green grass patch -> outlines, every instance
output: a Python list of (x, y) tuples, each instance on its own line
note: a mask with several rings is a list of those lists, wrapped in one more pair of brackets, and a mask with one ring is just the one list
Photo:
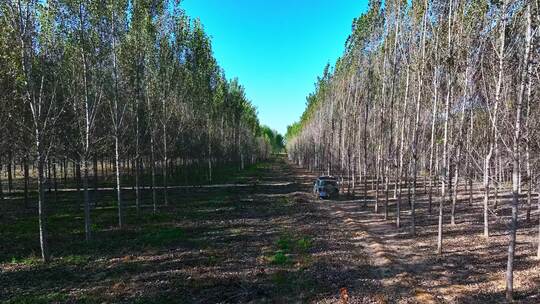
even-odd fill
[(268, 259), (271, 264), (283, 266), (288, 266), (296, 262), (298, 262), (303, 265), (308, 264), (310, 260), (309, 252), (313, 247), (313, 241), (311, 237), (303, 235), (295, 235), (288, 233), (284, 233), (276, 240), (275, 245), (276, 249), (274, 254), (269, 257)]
[(282, 266), (286, 266), (292, 264), (292, 261), (288, 254), (287, 254), (282, 250), (278, 250), (275, 254), (270, 257), (270, 262), (273, 264)]
[(144, 245), (149, 246), (166, 246), (174, 243), (180, 241), (186, 241), (186, 232), (178, 228), (163, 228), (156, 231), (151, 231), (146, 233), (141, 236), (140, 240)]
[(150, 214), (142, 216), (137, 219), (133, 220), (144, 229), (142, 230), (153, 229), (156, 224), (160, 224), (171, 223), (175, 221), (175, 215), (170, 213), (160, 212), (159, 212), (155, 214)]
[(313, 246), (313, 241), (311, 237), (307, 236), (294, 236), (288, 233), (285, 233), (280, 236), (276, 242), (276, 247), (280, 250), (286, 252), (303, 253), (307, 253)]
[(18, 219), (14, 221), (0, 225), (0, 233), (5, 234), (25, 235), (29, 234), (33, 234), (37, 233), (38, 229), (39, 229), (37, 217), (33, 218)]
[(279, 204), (288, 205), (292, 203), (290, 199), (286, 197), (281, 197), (277, 200)]
[(13, 257), (11, 260), (11, 264), (23, 265), (28, 266), (35, 266), (41, 264), (41, 259), (36, 256), (31, 256), (27, 257)]
[(235, 236), (243, 235), (242, 234), (243, 230), (240, 228), (231, 228), (230, 231), (231, 234)]
[(289, 234), (285, 234), (281, 236), (280, 237), (276, 243), (278, 248), (283, 251), (288, 252), (292, 249), (293, 242), (294, 242), (292, 238)]
[(307, 253), (313, 246), (313, 241), (311, 237), (308, 237), (306, 236), (299, 239), (295, 242), (295, 246), (298, 251), (302, 253)]
[(68, 300), (68, 295), (58, 292), (51, 292), (51, 293), (39, 295), (20, 295), (13, 298), (7, 301), (6, 304), (45, 304), (59, 302), (64, 302)]

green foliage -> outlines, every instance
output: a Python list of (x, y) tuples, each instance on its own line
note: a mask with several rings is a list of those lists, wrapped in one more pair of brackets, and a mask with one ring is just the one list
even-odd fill
[(289, 233), (283, 233), (275, 242), (276, 251), (269, 259), (270, 263), (277, 265), (284, 266), (290, 265), (296, 261), (303, 263), (309, 260), (308, 252), (313, 246), (313, 241), (311, 237), (303, 235), (296, 235)]
[(308, 251), (308, 250), (312, 248), (313, 242), (312, 238), (308, 236), (295, 236), (288, 233), (284, 233), (286, 234), (281, 235), (276, 242), (277, 247), (281, 250), (285, 252), (289, 252), (304, 253)]
[(302, 128), (300, 122), (294, 122), (294, 123), (288, 126), (287, 127), (287, 132), (285, 136), (285, 140), (288, 142), (298, 135), (300, 132)]
[[(1, 146), (6, 147), (4, 140), (8, 133), (4, 131), (5, 124), (22, 133), (33, 127), (30, 107), (22, 99), (26, 96), (38, 95), (41, 80), (43, 83), (43, 101), (59, 106), (49, 109), (54, 118), (39, 120), (56, 121), (58, 125), (46, 124), (50, 129), (45, 138), (58, 138), (50, 154), (55, 158), (75, 160), (95, 154), (109, 158), (114, 150), (111, 136), (120, 128), (120, 145), (122, 157), (134, 157), (136, 145), (141, 157), (150, 158), (150, 146), (154, 147), (154, 157), (158, 160), (164, 157), (164, 144), (168, 144), (167, 153), (170, 158), (190, 160), (188, 166), (198, 166), (210, 158), (215, 164), (230, 163), (235, 164), (241, 160), (263, 159), (272, 145), (280, 150), (278, 137), (267, 142), (259, 133), (260, 125), (255, 106), (246, 96), (244, 89), (237, 79), (228, 79), (213, 54), (212, 43), (201, 22), (186, 15), (179, 1), (150, 0), (130, 1), (84, 1), (64, 0), (50, 2), (33, 0), (18, 11), (16, 0), (0, 4), (0, 40), (0, 85), (8, 94), (0, 98), (0, 133)], [(25, 136), (13, 135), (9, 145), (28, 148), (13, 151), (16, 158), (35, 154), (31, 132)], [(19, 40), (19, 22), (28, 22), (28, 37)], [(117, 101), (121, 110), (113, 110), (112, 100)], [(29, 66), (23, 68), (23, 61)]]
[(290, 235), (286, 234), (282, 236), (277, 240), (277, 245), (279, 249), (286, 252), (292, 249), (293, 240), (292, 240)]
[(370, 1), (369, 10), (361, 15), (360, 17), (353, 20), (352, 33), (347, 39), (345, 52), (352, 56), (356, 56), (355, 52), (365, 52), (369, 50), (370, 44), (370, 39), (373, 34), (376, 27), (378, 26), (382, 19), (381, 12), (381, 1), (374, 1)]
[(312, 248), (313, 244), (313, 240), (309, 237), (305, 236), (307, 237), (303, 237), (297, 240), (295, 244), (298, 251), (303, 252), (303, 253), (307, 252)]
[(274, 255), (270, 257), (270, 262), (273, 264), (283, 266), (289, 265), (293, 262), (292, 261), (286, 253), (282, 250), (278, 250)]
[(279, 197), (279, 201), (278, 199), (279, 203), (280, 203), (284, 205), (290, 205), (292, 203), (290, 199), (286, 197), (281, 197), (280, 199)]
[(310, 122), (314, 114), (324, 100), (328, 99), (328, 95), (333, 86), (332, 81), (337, 76), (345, 77), (356, 72), (359, 60), (358, 58), (360, 54), (365, 54), (378, 46), (378, 44), (372, 42), (375, 38), (378, 29), (384, 19), (383, 16), (382, 4), (380, 0), (369, 0), (369, 10), (353, 20), (352, 31), (346, 42), (345, 49), (343, 57), (337, 59), (334, 68), (328, 63), (323, 70), (322, 76), (317, 78), (314, 92), (309, 94), (306, 98), (306, 107), (299, 121), (287, 127), (287, 132), (285, 136), (287, 144), (292, 143), (294, 138), (298, 136), (306, 125)]
[(34, 266), (38, 265), (42, 263), (40, 259), (41, 258), (39, 258), (35, 256), (31, 256), (22, 258), (13, 257), (11, 260), (11, 264), (15, 264), (29, 266)]
[(261, 126), (260, 131), (262, 134), (263, 138), (265, 138), (269, 143), (272, 148), (272, 152), (275, 153), (279, 153), (283, 151), (285, 147), (284, 144), (284, 139), (282, 135), (277, 132), (278, 131), (273, 130), (267, 126)]

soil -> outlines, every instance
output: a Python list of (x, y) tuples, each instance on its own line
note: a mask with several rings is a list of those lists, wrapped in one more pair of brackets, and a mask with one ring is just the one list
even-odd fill
[[(160, 206), (158, 214), (153, 215), (147, 192), (142, 215), (137, 216), (133, 208), (128, 208), (125, 229), (116, 229), (113, 193), (100, 195), (101, 204), (92, 211), (95, 227), (94, 241), (86, 244), (83, 240), (81, 211), (72, 207), (73, 193), (58, 193), (65, 196), (51, 211), (51, 243), (53, 261), (46, 266), (37, 260), (37, 233), (34, 213), (5, 201), (1, 204), (3, 215), (0, 219), (0, 301), (10, 303), (329, 303), (493, 303), (504, 302), (507, 237), (508, 196), (501, 195), (498, 208), (494, 212), (489, 240), (482, 237), (482, 204), (479, 190), (471, 207), (465, 194), (458, 200), (455, 225), (451, 225), (449, 216), (444, 218), (444, 244), (442, 256), (436, 254), (436, 244), (438, 204), (434, 204), (432, 216), (427, 213), (427, 196), (419, 186), (416, 236), (410, 234), (410, 212), (406, 192), (402, 201), (401, 226), (397, 229), (395, 221), (395, 198), (389, 201), (389, 217), (385, 221), (383, 205), (379, 206), (379, 213), (374, 212), (374, 192), (369, 181), (367, 198), (362, 197), (363, 190), (357, 188), (356, 195), (342, 194), (338, 199), (318, 200), (310, 192), (316, 175), (291, 164), (283, 157), (277, 157), (250, 170), (243, 185), (225, 184), (218, 187), (180, 187), (170, 189), (169, 206)], [(538, 215), (533, 213), (533, 222), (520, 221), (514, 278), (517, 303), (540, 303), (540, 265), (535, 256), (537, 247)], [(445, 204), (445, 214), (449, 214), (450, 206)]]

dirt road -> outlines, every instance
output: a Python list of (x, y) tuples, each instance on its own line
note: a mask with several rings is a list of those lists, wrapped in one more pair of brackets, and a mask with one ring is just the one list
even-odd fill
[[(374, 214), (374, 190), (368, 187), (368, 197), (353, 199), (346, 196), (336, 200), (321, 200), (310, 199), (319, 214), (323, 214), (332, 219), (328, 229), (341, 231), (343, 242), (334, 242), (338, 246), (344, 246), (344, 251), (354, 248), (355, 255), (364, 258), (364, 266), (368, 268), (367, 275), (360, 277), (353, 272), (349, 281), (341, 284), (348, 289), (350, 303), (378, 302), (385, 303), (485, 303), (504, 302), (504, 276), (507, 242), (504, 225), (500, 223), (493, 224), (492, 230), (496, 231), (488, 241), (480, 237), (482, 227), (480, 202), (476, 202), (473, 206), (463, 203), (458, 205), (459, 221), (453, 226), (446, 222), (450, 219), (445, 217), (444, 252), (442, 256), (436, 256), (436, 210), (433, 215), (427, 214), (426, 197), (419, 196), (417, 207), (417, 228), (416, 237), (410, 234), (410, 210), (404, 194), (401, 227), (397, 228), (392, 218), (395, 199), (391, 199), (390, 206), (391, 210), (389, 219), (385, 220), (382, 212)], [(518, 294), (517, 302), (530, 303), (540, 303), (540, 267), (534, 257), (535, 240), (536, 232), (533, 225), (522, 224), (520, 232), (519, 265), (515, 272)], [(313, 180), (316, 176), (293, 166), (298, 175), (306, 181)], [(377, 286), (375, 290), (367, 292), (361, 282), (369, 281), (371, 286)], [(304, 190), (309, 192), (309, 185), (305, 184)], [(364, 191), (357, 189), (357, 194)], [(464, 197), (463, 202), (468, 200)]]

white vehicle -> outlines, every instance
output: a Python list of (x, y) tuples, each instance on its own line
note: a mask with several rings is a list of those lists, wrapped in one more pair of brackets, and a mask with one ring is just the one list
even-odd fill
[(328, 176), (322, 176), (316, 179), (314, 184), (313, 191), (314, 195), (318, 198), (330, 198), (339, 196), (339, 187), (336, 179), (332, 177)]

